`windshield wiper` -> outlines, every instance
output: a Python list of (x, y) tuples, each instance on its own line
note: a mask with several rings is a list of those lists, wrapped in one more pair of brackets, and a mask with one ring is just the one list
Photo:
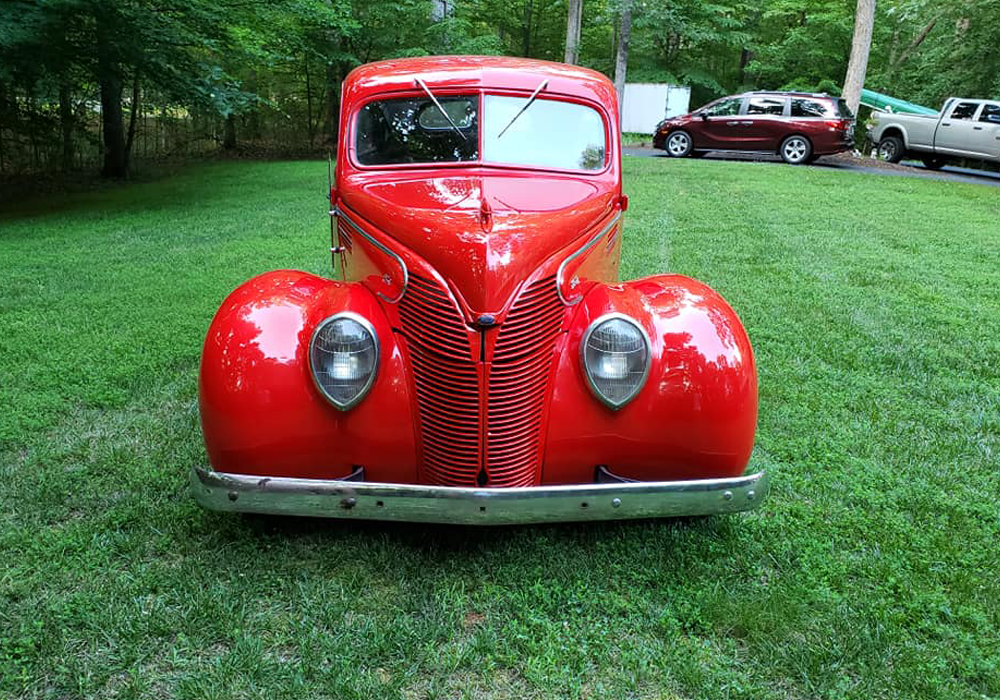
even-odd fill
[(519, 110), (505, 127), (501, 130), (497, 136), (498, 140), (530, 106), (535, 100), (540, 92), (548, 86), (548, 80), (546, 79), (537, 87), (530, 97), (525, 105)]
[(443, 108), (441, 104), (422, 79), (416, 77), (416, 83), (421, 87), (448, 122), (454, 131), (465, 140), (468, 140), (467, 136), (463, 133), (450, 116)]

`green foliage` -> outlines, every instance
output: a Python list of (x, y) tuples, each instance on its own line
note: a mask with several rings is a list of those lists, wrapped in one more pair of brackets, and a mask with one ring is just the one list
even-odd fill
[[(93, 107), (108, 82), (121, 96), (125, 119), (131, 115), (133, 88), (138, 87), (138, 132), (147, 150), (170, 153), (187, 142), (222, 143), (224, 134), (263, 146), (326, 150), (337, 127), (339, 86), (352, 67), (378, 59), (429, 54), (510, 54), (559, 61), (563, 59), (567, 0), (449, 0), (444, 4), (423, 0), (275, 0), (266, 3), (225, 0), (10, 0), (0, 3), (0, 173), (45, 167), (65, 152), (95, 157), (100, 129)], [(680, 83), (691, 86), (694, 106), (722, 95), (753, 88), (789, 88), (838, 92), (846, 70), (855, 12), (855, 0), (675, 0), (670, 2), (634, 1), (629, 73), (631, 81)], [(1000, 4), (993, 0), (879, 0), (867, 83), (870, 88), (935, 107), (947, 96), (1000, 97)], [(612, 76), (617, 45), (621, 0), (584, 0), (580, 63)]]
[(995, 188), (769, 164), (625, 158), (627, 211), (622, 272), (627, 279), (665, 271), (696, 276), (719, 290), (741, 315), (754, 345), (762, 406), (753, 465), (773, 472), (773, 494), (758, 513), (702, 520), (479, 529), (241, 517), (202, 512), (188, 494), (187, 469), (206, 460), (198, 422), (197, 366), (205, 331), (222, 298), (251, 275), (282, 266), (329, 274), (329, 225), (320, 195), (326, 176), (324, 163), (238, 163), (196, 168), (169, 179), (5, 206), (0, 219), (0, 404), (0, 698), (47, 698), (542, 698), (616, 700), (624, 698), (980, 700), (1000, 696), (1000, 577), (996, 576), (1000, 438), (999, 200)]

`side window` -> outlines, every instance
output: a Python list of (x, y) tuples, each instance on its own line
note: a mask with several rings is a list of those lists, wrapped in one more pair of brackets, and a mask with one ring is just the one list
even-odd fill
[(967, 120), (971, 120), (979, 106), (979, 103), (973, 102), (960, 102), (954, 107), (950, 116), (952, 119)]
[(824, 117), (829, 115), (828, 106), (818, 101), (801, 98), (793, 98), (791, 101), (791, 117)]
[(738, 115), (742, 102), (742, 98), (727, 98), (720, 101), (714, 105), (707, 108), (704, 113), (708, 116), (731, 116)]
[(752, 97), (749, 102), (747, 112), (748, 115), (772, 115), (781, 116), (784, 111), (785, 99), (780, 97), (773, 97), (759, 96), (757, 97)]
[(1000, 105), (990, 104), (984, 104), (982, 112), (978, 121), (985, 122), (1000, 123)]

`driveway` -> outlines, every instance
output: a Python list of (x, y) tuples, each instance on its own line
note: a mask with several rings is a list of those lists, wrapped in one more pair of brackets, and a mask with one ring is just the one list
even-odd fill
[[(937, 171), (929, 170), (918, 162), (902, 162), (903, 168), (895, 169), (866, 166), (830, 158), (822, 158), (807, 167), (843, 170), (882, 175), (920, 178), (953, 182), (960, 182), (1000, 187), (1000, 173), (994, 172), (949, 166)], [(775, 163), (781, 163), (781, 157), (758, 154), (722, 154), (710, 153), (703, 159), (712, 160), (745, 161)], [(627, 156), (668, 158), (665, 152), (649, 148), (634, 148), (624, 147), (623, 154)]]

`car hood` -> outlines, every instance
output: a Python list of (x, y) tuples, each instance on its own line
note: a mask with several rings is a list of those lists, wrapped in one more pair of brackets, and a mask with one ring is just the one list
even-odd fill
[(374, 181), (344, 188), (340, 195), (345, 206), (422, 257), (460, 292), (473, 314), (496, 313), (503, 309), (518, 284), (532, 274), (547, 258), (574, 241), (612, 209), (615, 197), (597, 181), (557, 176), (461, 175), (441, 174), (437, 176)]

